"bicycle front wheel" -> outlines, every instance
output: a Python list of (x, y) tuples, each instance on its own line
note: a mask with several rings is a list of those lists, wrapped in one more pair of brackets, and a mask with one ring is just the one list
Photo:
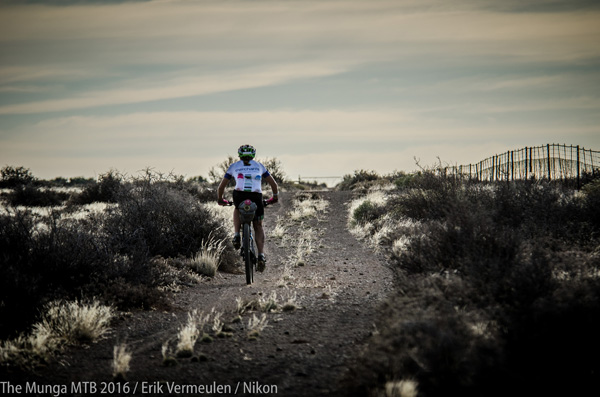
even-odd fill
[(251, 232), (251, 228), (250, 224), (245, 223), (243, 226), (243, 247), (245, 267), (246, 279), (247, 284), (253, 284), (253, 274), (252, 251), (250, 234)]

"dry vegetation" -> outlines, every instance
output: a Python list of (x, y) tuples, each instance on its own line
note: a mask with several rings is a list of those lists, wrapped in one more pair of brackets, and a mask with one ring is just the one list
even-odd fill
[[(348, 210), (348, 228), (385, 257), (397, 273), (396, 291), (386, 302), (372, 339), (351, 373), (348, 385), (354, 395), (376, 396), (583, 395), (600, 381), (600, 338), (600, 181), (589, 176), (582, 190), (549, 181), (522, 181), (492, 184), (447, 178), (428, 170), (412, 175), (398, 173), (382, 177), (373, 172), (359, 171), (345, 178), (339, 188), (354, 189), (357, 197)], [(239, 260), (229, 241), (231, 212), (205, 203), (215, 198), (211, 186), (149, 171), (137, 177), (127, 177), (113, 171), (66, 192), (41, 187), (24, 169), (11, 169), (2, 186), (4, 206), (0, 214), (0, 317), (12, 320), (0, 322), (0, 364), (32, 368), (53, 358), (56, 352), (71, 344), (92, 343), (107, 334), (115, 310), (167, 306), (164, 293), (215, 275), (217, 270)], [(296, 279), (295, 274), (321, 245), (318, 221), (329, 205), (316, 194), (303, 192), (294, 197), (290, 213), (268, 232), (271, 240), (286, 250), (286, 256), (277, 291), (259, 292), (250, 300), (237, 299), (234, 312), (192, 312), (162, 347), (163, 365), (170, 366), (185, 358), (204, 360), (199, 344), (231, 336), (230, 325), (237, 324), (246, 339), (259, 339), (272, 316), (301, 307), (294, 289), (319, 288), (327, 298), (335, 296), (326, 279)], [(133, 356), (126, 343), (113, 346), (113, 377), (125, 380)]]
[(103, 305), (97, 301), (89, 302), (70, 301), (72, 302), (54, 301), (44, 307), (44, 314), (39, 322), (34, 324), (29, 334), (22, 333), (18, 337), (4, 341), (0, 346), (0, 365), (15, 365), (27, 368), (33, 368), (42, 363), (46, 363), (58, 352), (62, 350), (65, 346), (87, 344), (95, 342), (104, 336), (109, 330), (109, 325), (114, 313), (114, 308)]
[[(11, 320), (0, 323), (0, 366), (31, 368), (49, 361), (57, 351), (70, 344), (92, 343), (107, 333), (114, 310), (145, 309), (168, 306), (167, 293), (180, 291), (181, 286), (199, 282), (202, 277), (214, 277), (219, 268), (234, 268), (239, 259), (230, 244), (231, 209), (214, 206), (214, 186), (197, 177), (186, 181), (180, 176), (159, 174), (149, 169), (136, 176), (126, 176), (112, 169), (96, 180), (74, 179), (75, 186), (60, 177), (51, 182), (36, 180), (26, 168), (5, 167), (2, 171), (0, 221), (0, 266), (3, 276), (0, 282), (0, 317)], [(173, 337), (176, 342), (166, 341), (162, 349), (166, 365), (176, 363), (177, 358), (193, 356), (196, 341), (209, 342), (213, 336), (204, 329), (207, 323), (212, 322), (212, 335), (220, 338), (230, 336), (229, 327), (220, 312), (205, 314), (193, 312)], [(298, 307), (294, 293), (272, 293), (246, 303), (238, 315), (249, 314), (246, 330), (249, 338), (257, 338), (268, 322), (265, 313), (292, 311)], [(125, 380), (133, 355), (125, 343), (114, 345), (113, 377)], [(306, 202), (297, 213), (299, 222), (318, 213)], [(285, 175), (278, 160), (268, 159), (269, 168), (285, 183)], [(94, 298), (84, 303), (74, 300), (82, 296)], [(298, 257), (305, 254), (297, 250)]]
[(561, 183), (535, 180), (497, 183), (472, 182), (439, 176), (432, 170), (408, 177), (403, 175), (374, 178), (372, 172), (346, 177), (347, 186), (356, 188), (360, 195), (350, 208), (348, 224), (355, 235), (387, 255), (398, 276), (397, 292), (386, 304), (377, 334), (356, 371), (353, 387), (366, 395), (415, 395), (414, 391), (398, 392), (400, 388), (415, 388), (420, 396), (459, 395), (463, 396), (550, 395), (583, 395), (600, 381), (599, 353), (600, 277), (600, 180), (593, 180), (580, 191)]
[[(33, 363), (46, 360), (60, 344), (53, 335), (82, 342), (96, 340), (107, 327), (111, 316), (102, 317), (106, 323), (98, 324), (95, 330), (90, 322), (94, 317), (88, 311), (100, 313), (105, 306), (124, 310), (135, 308), (148, 308), (167, 305), (165, 292), (177, 290), (181, 284), (197, 282), (200, 276), (213, 277), (220, 266), (237, 260), (233, 250), (224, 250), (228, 244), (228, 231), (218, 216), (209, 211), (202, 200), (214, 197), (209, 186), (171, 175), (164, 175), (147, 170), (135, 177), (126, 177), (113, 170), (101, 176), (97, 181), (86, 181), (75, 188), (61, 189), (34, 179), (26, 169), (5, 167), (2, 182), (2, 208), (0, 212), (0, 268), (3, 276), (0, 280), (0, 317), (11, 320), (0, 322), (0, 339), (3, 339), (1, 363), (27, 361)], [(82, 306), (74, 300), (82, 297), (95, 298), (89, 306)], [(116, 361), (125, 362), (126, 353), (120, 350)], [(63, 300), (67, 302), (44, 307), (45, 303)], [(75, 321), (67, 316), (80, 316)], [(116, 368), (118, 374), (126, 371)], [(48, 313), (40, 317), (39, 312)]]

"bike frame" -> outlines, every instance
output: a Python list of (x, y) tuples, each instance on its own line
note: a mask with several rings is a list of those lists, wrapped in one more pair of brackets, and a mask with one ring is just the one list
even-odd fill
[[(242, 224), (241, 233), (242, 231), (242, 245), (240, 250), (240, 254), (243, 259), (245, 266), (246, 284), (252, 284), (254, 280), (254, 272), (257, 262), (257, 258), (256, 251), (252, 229), (252, 224), (256, 210), (257, 205), (249, 200), (244, 200), (235, 210), (240, 213), (240, 220)], [(265, 200), (263, 200), (263, 205), (265, 208), (270, 204)], [(233, 203), (228, 204), (233, 206)]]

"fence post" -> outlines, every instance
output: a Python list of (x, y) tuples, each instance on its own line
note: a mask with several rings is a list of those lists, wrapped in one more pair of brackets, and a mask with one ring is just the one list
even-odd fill
[(529, 168), (530, 166), (529, 171), (532, 172), (533, 172), (533, 161), (532, 154), (533, 156), (532, 149), (533, 148), (529, 148), (529, 155), (530, 161)]
[(550, 151), (550, 144), (547, 144), (547, 155), (548, 173), (548, 179), (551, 180), (551, 168)]
[(528, 156), (527, 147), (525, 147), (525, 165), (525, 180), (529, 179), (528, 178)]
[(579, 149), (579, 145), (577, 145), (577, 188), (578, 190), (581, 188), (580, 181), (580, 160)]
[(511, 172), (511, 180), (515, 181), (514, 180), (514, 151), (511, 151), (510, 154)]
[(510, 151), (507, 151), (506, 156), (506, 170), (505, 168), (506, 174), (506, 180), (508, 183), (510, 176)]

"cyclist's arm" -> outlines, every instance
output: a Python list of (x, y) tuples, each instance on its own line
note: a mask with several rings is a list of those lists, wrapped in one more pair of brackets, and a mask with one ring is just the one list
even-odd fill
[(223, 178), (218, 187), (217, 191), (218, 197), (218, 201), (222, 201), (226, 186), (229, 184), (230, 181), (231, 180), (225, 177), (226, 178)]
[(277, 198), (278, 196), (278, 186), (274, 178), (270, 175), (266, 177), (265, 180), (270, 185), (273, 195), (273, 197)]

